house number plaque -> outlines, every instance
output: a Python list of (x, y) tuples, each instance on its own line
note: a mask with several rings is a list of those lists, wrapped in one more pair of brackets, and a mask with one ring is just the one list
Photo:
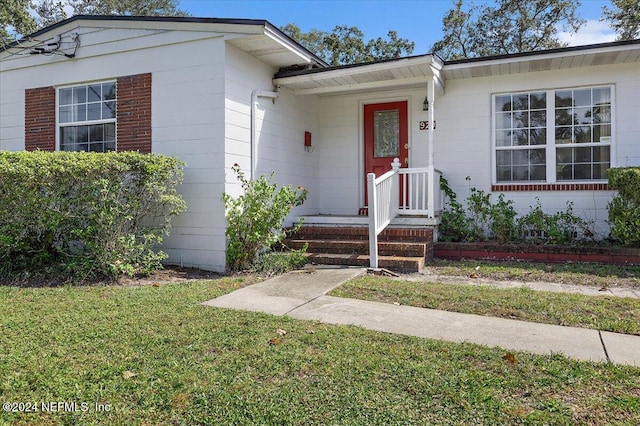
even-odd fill
[[(428, 130), (429, 128), (429, 121), (420, 121), (419, 124), (419, 129), (422, 130)], [(434, 119), (434, 124), (433, 128), (435, 131), (437, 124), (437, 123)]]

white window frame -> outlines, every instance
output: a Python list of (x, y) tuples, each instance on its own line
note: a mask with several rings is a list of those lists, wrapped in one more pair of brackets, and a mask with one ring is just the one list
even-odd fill
[(70, 84), (68, 85), (56, 86), (55, 107), (56, 129), (56, 151), (62, 151), (61, 128), (68, 127), (73, 127), (113, 123), (115, 131), (114, 138), (114, 151), (117, 151), (117, 112), (116, 113), (116, 117), (105, 119), (77, 121), (61, 123), (60, 120), (60, 97), (61, 90), (82, 87), (86, 87), (99, 84), (113, 84), (116, 88), (116, 95), (112, 102), (117, 103), (117, 80), (112, 79), (102, 80), (78, 83)]
[[(610, 168), (616, 167), (615, 155), (616, 113), (615, 84), (595, 84), (590, 85), (544, 89), (534, 89), (523, 91), (511, 91), (492, 94), (491, 99), (491, 169), (492, 181), (494, 185), (518, 185), (573, 184), (596, 183), (606, 183), (608, 179), (564, 180), (557, 180), (556, 171), (556, 147), (586, 147), (599, 146), (595, 143), (575, 144), (570, 145), (562, 144), (557, 146), (555, 138), (556, 123), (555, 118), (555, 92), (586, 89), (609, 88), (611, 97), (611, 134), (609, 143), (598, 145), (602, 146), (609, 146)], [(498, 148), (496, 139), (497, 129), (496, 97), (508, 95), (514, 95), (535, 93), (546, 92), (546, 143), (545, 147), (546, 173), (546, 180), (512, 181), (497, 181), (497, 154)]]

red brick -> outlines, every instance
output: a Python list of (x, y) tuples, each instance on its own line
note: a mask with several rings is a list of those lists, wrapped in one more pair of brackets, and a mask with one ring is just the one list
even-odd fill
[(618, 255), (614, 255), (613, 258), (613, 262), (619, 264), (629, 264), (640, 265), (640, 257), (636, 256)]
[(551, 262), (557, 263), (572, 262), (580, 262), (582, 257), (578, 254), (556, 253), (550, 253), (548, 256), (548, 260)]
[(461, 250), (459, 255), (463, 258), (472, 259), (477, 259), (485, 257), (486, 257), (490, 254), (486, 251), (482, 250)]
[(584, 262), (605, 263), (612, 263), (613, 261), (613, 256), (609, 255), (595, 254), (584, 254), (580, 256), (580, 261)]
[(29, 151), (38, 149), (46, 151), (55, 151), (56, 128), (55, 115), (55, 88), (50, 86), (25, 90), (25, 149)]
[(152, 153), (151, 108), (151, 85), (152, 81), (150, 73), (121, 77), (117, 79), (117, 151), (138, 151), (144, 153)]
[(434, 256), (437, 258), (452, 259), (456, 259), (456, 260), (461, 258), (459, 250), (455, 250), (439, 249), (435, 248), (437, 249), (434, 249)]

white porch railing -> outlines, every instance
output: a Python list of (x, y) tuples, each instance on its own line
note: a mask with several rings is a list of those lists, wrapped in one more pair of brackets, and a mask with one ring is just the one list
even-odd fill
[[(425, 215), (432, 218), (442, 211), (443, 201), (443, 194), (440, 188), (440, 179), (442, 172), (434, 168), (433, 177), (429, 177), (429, 168), (402, 168), (398, 170), (401, 191), (398, 209), (398, 215)], [(428, 183), (433, 182), (432, 188)], [(433, 205), (433, 209), (429, 208)]]
[(393, 169), (377, 178), (372, 172), (367, 175), (368, 202), (369, 214), (369, 243), (370, 265), (373, 269), (378, 267), (378, 236), (390, 223), (397, 215), (422, 215), (432, 218), (442, 210), (442, 198), (440, 188), (440, 180), (441, 172), (437, 170), (428, 168), (400, 168), (399, 158), (395, 158), (391, 165)]

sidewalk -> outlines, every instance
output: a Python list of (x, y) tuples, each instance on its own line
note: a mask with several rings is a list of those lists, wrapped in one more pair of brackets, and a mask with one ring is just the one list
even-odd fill
[(467, 342), (541, 354), (559, 353), (578, 360), (597, 361), (640, 366), (640, 336), (634, 336), (588, 329), (535, 323), (405, 306), (327, 296), (326, 293), (363, 272), (363, 268), (343, 267), (316, 267), (292, 272), (252, 285), (203, 303), (208, 306), (262, 312), (299, 319), (320, 321), (333, 324), (354, 325), (373, 330), (455, 342)]

